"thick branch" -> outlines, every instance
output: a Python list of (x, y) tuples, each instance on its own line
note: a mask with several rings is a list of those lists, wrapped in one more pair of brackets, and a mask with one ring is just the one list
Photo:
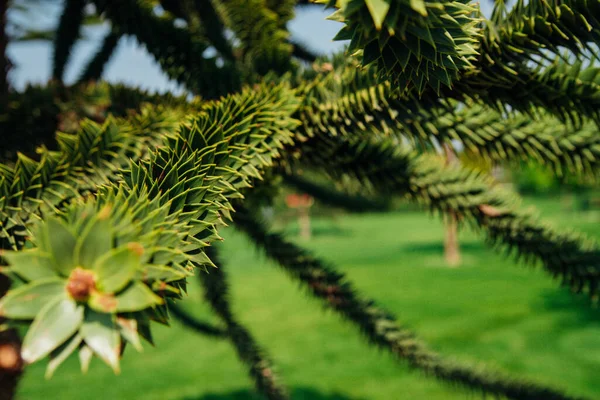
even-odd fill
[(228, 335), (232, 342), (241, 361), (247, 365), (249, 373), (258, 391), (268, 399), (276, 400), (289, 398), (288, 391), (279, 381), (273, 370), (272, 364), (261, 347), (257, 343), (248, 330), (235, 319), (229, 303), (229, 287), (226, 274), (223, 269), (223, 264), (219, 259), (215, 247), (208, 247), (207, 252), (208, 257), (218, 266), (205, 274), (200, 274), (201, 282), (204, 288), (205, 297), (215, 312), (223, 321), (226, 325)]
[(233, 65), (227, 63), (219, 68), (216, 57), (205, 57), (204, 52), (210, 46), (204, 40), (186, 29), (175, 27), (173, 18), (158, 17), (154, 14), (152, 2), (145, 0), (124, 0), (117, 2), (102, 0), (95, 0), (121, 33), (133, 35), (151, 53), (169, 77), (184, 85), (192, 92), (208, 98), (215, 98), (240, 88), (240, 75)]
[(107, 34), (103, 40), (102, 44), (92, 59), (87, 64), (78, 80), (79, 83), (89, 81), (96, 81), (100, 79), (106, 66), (113, 54), (122, 35), (113, 30)]
[(54, 49), (52, 79), (62, 82), (65, 69), (73, 46), (79, 37), (80, 30), (84, 17), (85, 0), (66, 0), (62, 15), (61, 15), (54, 42)]
[(184, 310), (184, 309), (173, 303), (169, 305), (169, 310), (172, 315), (181, 323), (186, 327), (196, 332), (207, 336), (219, 338), (223, 338), (227, 336), (227, 332), (220, 327), (212, 325), (206, 322), (198, 320)]
[(368, 198), (358, 195), (352, 195), (335, 190), (327, 186), (317, 184), (299, 175), (284, 175), (284, 182), (302, 192), (307, 193), (323, 203), (334, 207), (338, 207), (353, 212), (383, 212), (391, 210), (390, 204), (384, 200), (379, 200)]

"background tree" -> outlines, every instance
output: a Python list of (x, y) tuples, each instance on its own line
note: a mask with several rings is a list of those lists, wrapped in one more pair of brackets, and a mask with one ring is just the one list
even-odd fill
[[(78, 352), (84, 372), (95, 355), (117, 372), (125, 344), (140, 350), (141, 338), (152, 342), (150, 322), (167, 323), (172, 314), (203, 334), (229, 339), (262, 395), (276, 400), (288, 395), (263, 348), (233, 315), (229, 302), (226, 268), (217, 258), (218, 229), (229, 220), (307, 291), (362, 332), (367, 341), (428, 375), (472, 390), (515, 399), (574, 399), (563, 391), (450, 361), (426, 347), (375, 302), (358, 293), (341, 272), (270, 230), (258, 219), (258, 208), (276, 196), (281, 178), (301, 186), (315, 198), (351, 209), (379, 209), (367, 196), (398, 196), (475, 228), (495, 247), (541, 265), (575, 292), (597, 297), (600, 252), (597, 243), (577, 234), (557, 231), (517, 208), (514, 196), (497, 189), (486, 175), (456, 166), (448, 167), (433, 149), (457, 143), (491, 161), (513, 163), (532, 158), (544, 162), (552, 172), (596, 179), (599, 171), (600, 71), (595, 65), (600, 33), (599, 0), (519, 1), (511, 8), (497, 1), (491, 19), (483, 18), (477, 6), (464, 0), (449, 1), (353, 0), (327, 3), (336, 10), (332, 17), (345, 24), (336, 39), (350, 40), (347, 56), (317, 59), (310, 51), (290, 40), (287, 26), (297, 2), (284, 0), (167, 0), (66, 1), (54, 39), (53, 80), (46, 86), (8, 93), (9, 102), (0, 120), (6, 163), (0, 166), (0, 245), (4, 272), (15, 284), (0, 302), (0, 310), (11, 326), (24, 322), (27, 327), (20, 352), (25, 364), (49, 357), (48, 376), (72, 353)], [(96, 83), (122, 34), (133, 36), (152, 54), (166, 74), (187, 88), (186, 96), (153, 95), (125, 86)], [(75, 85), (63, 84), (64, 69), (88, 11), (111, 24), (111, 30)], [(175, 306), (194, 270), (199, 270), (207, 301), (222, 321), (222, 328), (196, 321)], [(362, 198), (324, 188), (299, 175), (300, 171), (319, 173), (344, 188), (360, 188)], [(4, 392), (10, 398), (14, 385)]]

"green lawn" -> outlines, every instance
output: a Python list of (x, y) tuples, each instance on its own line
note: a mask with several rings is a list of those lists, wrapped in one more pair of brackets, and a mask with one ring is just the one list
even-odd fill
[[(445, 267), (442, 256), (443, 230), (438, 218), (415, 212), (399, 212), (394, 214), (345, 216), (335, 220), (321, 219), (313, 221), (315, 237), (307, 246), (345, 271), (362, 291), (396, 314), (399, 320), (444, 355), (467, 362), (479, 362), (517, 376), (556, 386), (577, 395), (600, 398), (600, 319), (598, 310), (590, 306), (585, 298), (572, 296), (538, 268), (523, 267), (485, 247), (481, 239), (471, 232), (461, 233), (463, 264), (458, 270)], [(338, 400), (379, 399), (452, 399), (481, 398), (476, 394), (424, 377), (421, 373), (409, 370), (386, 353), (369, 347), (354, 328), (323, 308), (317, 301), (308, 297), (275, 266), (257, 253), (241, 235), (228, 229), (223, 234), (226, 239), (222, 252), (232, 279), (234, 307), (239, 317), (268, 349), (281, 375), (292, 389), (294, 399)], [(175, 323), (171, 329), (156, 325), (156, 349), (147, 344), (141, 355), (128, 348), (122, 363), (122, 374), (116, 378), (99, 360), (94, 360), (89, 373), (81, 378), (76, 358), (70, 359), (49, 382), (43, 379), (45, 364), (29, 367), (21, 386), (19, 399), (30, 400), (77, 399), (212, 400), (253, 398), (252, 384), (229, 343), (200, 337)], [(543, 216), (558, 226), (576, 228), (598, 238), (600, 234), (600, 212), (575, 213), (563, 211), (556, 201), (536, 199)], [(199, 316), (210, 318), (198, 289), (193, 287), (185, 304)]]

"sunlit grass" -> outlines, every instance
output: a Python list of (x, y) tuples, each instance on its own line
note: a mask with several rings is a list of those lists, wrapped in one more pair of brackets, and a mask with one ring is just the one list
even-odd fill
[[(487, 248), (474, 232), (462, 232), (461, 237), (463, 264), (458, 269), (445, 266), (442, 253), (443, 228), (438, 219), (416, 212), (401, 212), (392, 214), (352, 216), (313, 220), (314, 238), (305, 245), (346, 272), (360, 290), (397, 315), (398, 319), (443, 354), (465, 362), (484, 363), (489, 367), (565, 389), (574, 394), (600, 398), (600, 324), (599, 311), (589, 305), (584, 296), (572, 296), (540, 269), (521, 266)], [(340, 400), (361, 399), (450, 399), (479, 398), (479, 395), (432, 380), (410, 371), (387, 354), (368, 346), (354, 328), (323, 308), (318, 301), (310, 298), (276, 266), (267, 261), (239, 234), (229, 229), (223, 233), (226, 239), (221, 252), (232, 281), (233, 303), (238, 316), (269, 351), (286, 383), (292, 388), (294, 399)], [(229, 343), (198, 336), (175, 323), (172, 328), (156, 326), (156, 349), (146, 345), (144, 353), (138, 355), (129, 348), (124, 357), (121, 376), (115, 377), (108, 367), (95, 360), (87, 376), (80, 376), (76, 359), (69, 360), (49, 382), (43, 379), (44, 364), (29, 367), (21, 386), (19, 398), (24, 400), (81, 399), (166, 399), (206, 400), (251, 398), (252, 384)], [(544, 215), (557, 226), (576, 228), (600, 238), (600, 212), (579, 213), (562, 210), (557, 201), (535, 199)], [(185, 306), (200, 317), (214, 321), (202, 301), (200, 290), (193, 283)]]

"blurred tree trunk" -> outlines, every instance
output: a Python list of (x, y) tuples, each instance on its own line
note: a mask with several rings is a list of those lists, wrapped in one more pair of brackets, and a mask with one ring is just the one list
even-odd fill
[[(450, 212), (444, 217), (446, 230), (445, 234), (444, 249), (444, 255), (447, 265), (451, 267), (456, 267), (460, 265), (461, 260), (459, 243), (458, 238), (458, 227), (456, 214), (454, 212)], [(443, 145), (446, 158), (446, 165), (451, 166), (458, 163), (458, 159), (452, 147), (448, 144)]]
[[(22, 374), (23, 363), (20, 354), (20, 340), (17, 333), (14, 329), (4, 331), (0, 331), (0, 400), (12, 400), (15, 396), (19, 379)], [(7, 292), (10, 286), (10, 280), (4, 275), (0, 274), (0, 298)], [(1, 318), (0, 325), (4, 322)]]
[[(0, 331), (0, 400), (11, 400), (15, 397), (17, 385), (22, 372), (23, 364), (20, 355), (20, 340), (15, 330)], [(0, 113), (4, 111), (6, 104), (9, 89), (8, 74), (10, 67), (10, 62), (7, 56), (6, 51), (8, 43), (8, 38), (6, 32), (6, 23), (8, 4), (8, 0), (0, 0)], [(0, 273), (0, 298), (7, 292), (10, 286), (10, 280), (5, 276)], [(4, 322), (0, 319), (0, 325)]]
[(299, 207), (298, 210), (298, 218), (300, 233), (300, 237), (305, 240), (310, 240), (311, 236), (310, 217), (309, 211), (309, 207)]

